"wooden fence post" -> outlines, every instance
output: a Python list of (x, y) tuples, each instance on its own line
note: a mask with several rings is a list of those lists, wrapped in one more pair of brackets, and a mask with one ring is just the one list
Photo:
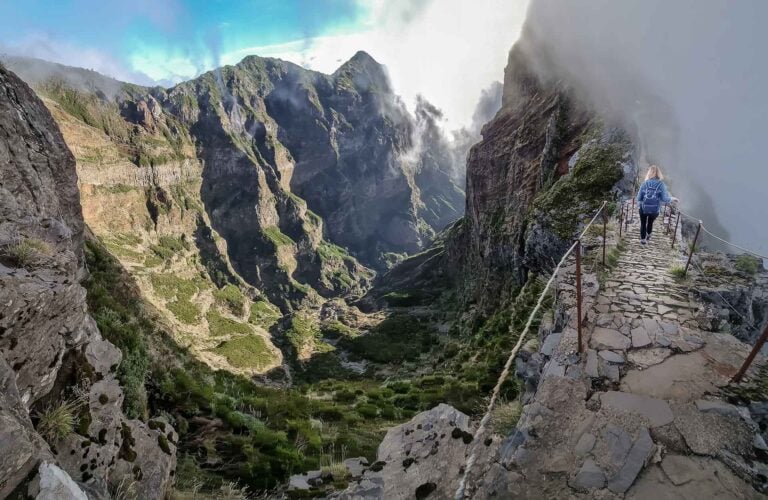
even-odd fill
[(684, 272), (686, 276), (692, 259), (693, 254), (696, 248), (696, 244), (700, 233), (702, 225), (702, 221), (699, 221), (699, 224), (697, 228), (696, 234), (690, 249), (687, 261)]
[(577, 313), (577, 332), (578, 352), (583, 353), (582, 338), (582, 292), (581, 259), (581, 239), (577, 240), (576, 253), (576, 291)]

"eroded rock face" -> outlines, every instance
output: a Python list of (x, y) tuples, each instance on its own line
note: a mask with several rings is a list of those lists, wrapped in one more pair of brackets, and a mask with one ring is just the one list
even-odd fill
[[(28, 86), (0, 66), (0, 422), (0, 443), (4, 452), (0, 464), (0, 496), (5, 496), (31, 479), (37, 482), (41, 498), (61, 498), (58, 493), (85, 496), (70, 477), (85, 484), (85, 488), (106, 495), (106, 481), (119, 481), (124, 472), (116, 468), (113, 460), (123, 440), (118, 431), (122, 425), (143, 425), (126, 419), (121, 410), (122, 393), (114, 374), (121, 358), (119, 350), (102, 339), (94, 321), (88, 314), (84, 290), (79, 283), (87, 274), (83, 264), (83, 224), (74, 160), (49, 112)], [(59, 432), (41, 432), (41, 417), (62, 404), (70, 405), (70, 412), (79, 426)], [(175, 468), (175, 456), (163, 454), (160, 445), (146, 446), (136, 464), (151, 463), (152, 469)], [(167, 473), (162, 481), (137, 478), (137, 484), (153, 488), (146, 498), (160, 498), (170, 483)], [(152, 432), (141, 429), (142, 439), (154, 439)]]

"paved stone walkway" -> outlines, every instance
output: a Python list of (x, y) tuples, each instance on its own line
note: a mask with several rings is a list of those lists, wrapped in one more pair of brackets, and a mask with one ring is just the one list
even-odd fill
[[(492, 467), (478, 483), (474, 498), (659, 498), (765, 498), (752, 485), (759, 485), (768, 474), (768, 467), (760, 461), (767, 448), (747, 410), (729, 404), (718, 397), (719, 389), (728, 384), (750, 349), (730, 334), (702, 331), (696, 318), (704, 308), (668, 272), (673, 265), (685, 264), (679, 252), (670, 248), (670, 240), (659, 223), (649, 245), (640, 245), (635, 216), (616, 267), (599, 292), (595, 277), (585, 276), (585, 353), (576, 355), (576, 320), (573, 308), (566, 327), (548, 334), (540, 353), (548, 359), (533, 400), (526, 404), (516, 432), (502, 443), (497, 468)], [(564, 271), (561, 289), (571, 290), (573, 267)], [(566, 295), (560, 299), (569, 307), (574, 301)]]

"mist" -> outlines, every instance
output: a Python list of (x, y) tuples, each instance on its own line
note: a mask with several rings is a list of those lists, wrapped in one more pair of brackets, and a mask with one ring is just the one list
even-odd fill
[(703, 220), (706, 228), (732, 241), (764, 254), (768, 252), (768, 208), (764, 202), (768, 191), (768, 170), (763, 164), (763, 145), (768, 127), (768, 63), (764, 53), (768, 43), (768, 32), (763, 25), (768, 16), (768, 3), (761, 0), (728, 1), (724, 0), (594, 0), (579, 2), (568, 0), (532, 0), (521, 41), (541, 78), (567, 79), (606, 119), (619, 121), (637, 137), (643, 163), (661, 164), (674, 196), (680, 197), (683, 210)]

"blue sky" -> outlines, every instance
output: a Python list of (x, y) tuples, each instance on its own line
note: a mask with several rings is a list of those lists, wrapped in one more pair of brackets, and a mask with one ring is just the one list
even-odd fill
[(224, 64), (233, 64), (250, 54), (281, 58), (328, 74), (359, 50), (365, 50), (388, 68), (395, 90), (411, 105), (420, 94), (442, 109), (449, 129), (468, 124), (482, 90), (502, 78), (508, 51), (517, 38), (529, 0), (317, 0), (131, 0), (125, 3), (108, 0), (0, 0), (0, 53), (25, 55), (95, 70), (118, 79), (146, 85), (157, 84), (169, 86)]
[(321, 36), (330, 36), (364, 30), (368, 9), (364, 3), (356, 0), (186, 0), (142, 0), (127, 2), (87, 0), (0, 0), (0, 44), (6, 52), (30, 52), (67, 59), (66, 51), (99, 53), (127, 72), (143, 73), (155, 80), (175, 80), (192, 77), (195, 70), (210, 69), (225, 54), (247, 47), (275, 46)]

